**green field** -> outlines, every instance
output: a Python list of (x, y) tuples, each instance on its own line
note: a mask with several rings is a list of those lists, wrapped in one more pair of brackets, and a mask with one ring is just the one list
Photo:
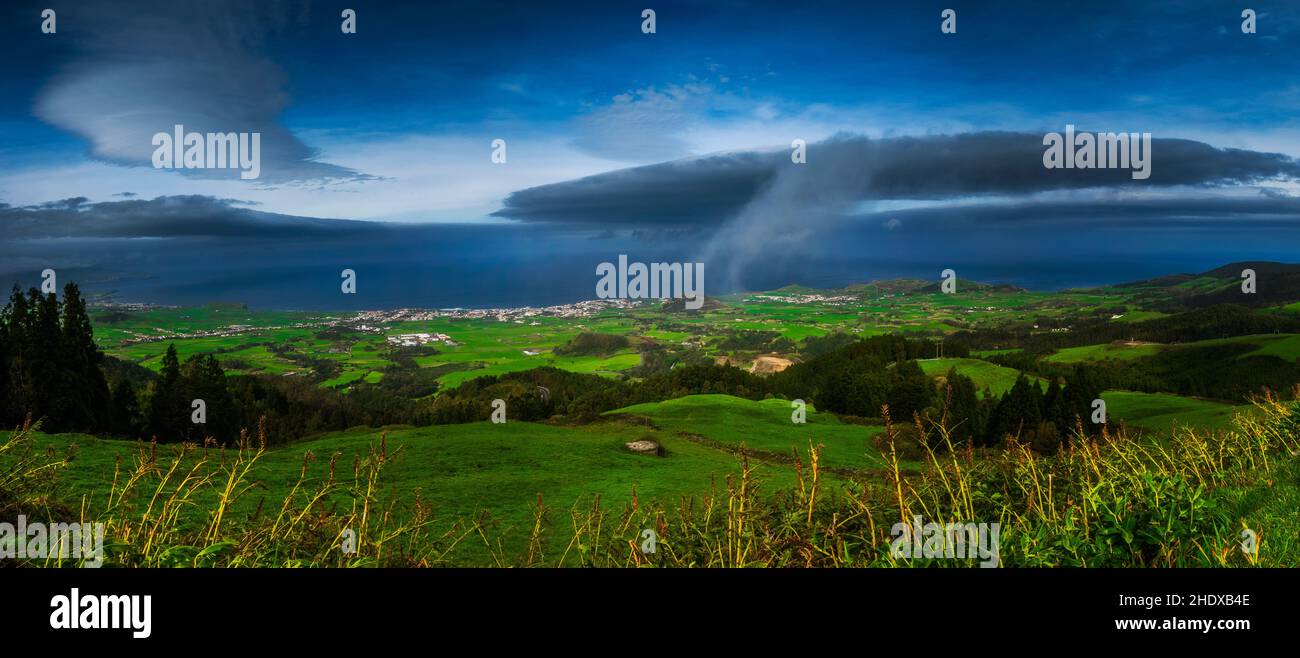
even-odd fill
[(1163, 345), (1148, 343), (1131, 344), (1124, 342), (1083, 346), (1062, 349), (1047, 357), (1046, 361), (1058, 363), (1075, 363), (1083, 361), (1113, 360), (1127, 360), (1154, 355), (1164, 348)]
[[(881, 428), (843, 424), (832, 415), (809, 411), (805, 426), (790, 423), (790, 402), (780, 400), (750, 401), (721, 395), (703, 395), (618, 410), (599, 423), (574, 427), (522, 422), (439, 425), (417, 428), (388, 428), (387, 449), (395, 458), (385, 471), (378, 499), (408, 505), (417, 497), (443, 519), (464, 519), (489, 511), (495, 527), (518, 549), (525, 540), (539, 493), (554, 516), (551, 520), (563, 524), (570, 508), (598, 496), (612, 510), (631, 502), (634, 490), (639, 499), (673, 505), (682, 499), (706, 495), (739, 469), (739, 458), (729, 449), (746, 443), (757, 475), (774, 488), (794, 484), (794, 469), (783, 459), (797, 449), (806, 465), (809, 441), (824, 446), (823, 466), (857, 471), (879, 467), (881, 460), (869, 441)], [(330, 434), (306, 442), (270, 449), (250, 475), (259, 484), (236, 504), (237, 512), (250, 515), (263, 500), (281, 500), (297, 480), (306, 452), (315, 455), (307, 468), (309, 483), (319, 482), (327, 475), (330, 458), (337, 452), (341, 469), (375, 445), (383, 430), (365, 428)], [(59, 475), (64, 495), (73, 501), (85, 496), (92, 506), (102, 501), (112, 481), (116, 456), (128, 465), (144, 444), (72, 434), (40, 435), (38, 448), (62, 454), (75, 442), (75, 458)], [(625, 442), (652, 437), (667, 450), (664, 457), (640, 455), (625, 449)], [(655, 427), (621, 421), (619, 416), (632, 414), (650, 419)], [(482, 559), (482, 553), (468, 544), (466, 560)], [(164, 446), (159, 449), (165, 455), (176, 447)], [(705, 443), (684, 434), (707, 438)]]
[[(723, 296), (718, 305), (693, 314), (666, 313), (652, 304), (585, 317), (564, 318), (539, 315), (518, 319), (439, 317), (430, 320), (381, 322), (379, 332), (348, 331), (346, 314), (255, 311), (231, 305), (98, 314), (97, 335), (109, 353), (156, 370), (165, 347), (174, 343), (182, 358), (204, 352), (217, 354), (231, 374), (266, 373), (280, 376), (311, 374), (304, 364), (316, 358), (338, 362), (341, 372), (320, 382), (324, 386), (345, 388), (359, 382), (376, 383), (395, 362), (385, 338), (405, 333), (432, 332), (450, 335), (453, 344), (433, 344), (433, 353), (413, 357), (420, 368), (440, 368), (439, 383), (443, 391), (475, 378), (548, 366), (619, 379), (642, 363), (641, 349), (652, 347), (748, 364), (759, 354), (776, 354), (798, 359), (804, 342), (834, 333), (862, 337), (892, 333), (947, 332), (1091, 314), (1117, 322), (1132, 322), (1166, 315), (1142, 306), (1152, 293), (1141, 289), (1107, 288), (1049, 293), (986, 288), (973, 284), (957, 295), (915, 291), (899, 294), (887, 282), (827, 292), (794, 285), (773, 292)], [(1300, 334), (1267, 334), (1171, 345), (1123, 342), (1067, 347), (1045, 357), (1047, 363), (1065, 365), (1084, 362), (1127, 361), (1154, 356), (1163, 351), (1231, 344), (1254, 346), (1240, 357), (1268, 356), (1293, 361), (1300, 358)], [(1221, 428), (1231, 405), (1164, 394), (1112, 392), (1111, 416), (1145, 428), (1166, 430), (1171, 420)], [(769, 420), (789, 413), (773, 401), (742, 410), (739, 401), (708, 406), (697, 400), (628, 412), (654, 411), (668, 431), (710, 433), (689, 428), (700, 424), (728, 442), (756, 430), (744, 420), (751, 415)], [(938, 377), (954, 367), (996, 397), (1010, 389), (1020, 372), (976, 358), (920, 359), (923, 372)], [(556, 350), (583, 332), (626, 335), (631, 345), (609, 355), (557, 356)], [(791, 447), (784, 433), (748, 439), (752, 448), (785, 452)], [(854, 428), (833, 425), (830, 415), (816, 414), (808, 426), (823, 426), (830, 437)], [(847, 467), (865, 466), (857, 449), (834, 458)], [(1218, 284), (1210, 279), (1196, 279), (1180, 284), (1180, 289), (1197, 290)], [(783, 347), (773, 350), (752, 336), (777, 336)], [(977, 358), (1019, 352), (1016, 348), (976, 351)], [(720, 431), (703, 417), (714, 412), (727, 420)], [(204, 336), (191, 334), (229, 330), (242, 328), (234, 335)], [(323, 334), (322, 328), (341, 326), (345, 331)], [(839, 453), (833, 440), (827, 454)]]
[[(921, 368), (927, 375), (938, 376), (946, 374), (950, 369), (955, 367), (958, 373), (972, 379), (978, 391), (983, 392), (986, 386), (994, 396), (1001, 396), (1013, 386), (1020, 374), (1018, 370), (976, 359), (954, 358), (918, 360)], [(1036, 377), (1039, 381), (1042, 386), (1042, 380)]]
[[(723, 296), (723, 305), (694, 314), (668, 313), (651, 304), (623, 311), (605, 311), (585, 318), (533, 315), (511, 321), (490, 317), (454, 317), (443, 315), (427, 320), (367, 320), (370, 330), (358, 332), (352, 314), (249, 310), (233, 304), (129, 311), (94, 308), (97, 340), (109, 354), (157, 371), (166, 348), (174, 343), (182, 359), (201, 353), (215, 353), (231, 374), (311, 375), (313, 360), (335, 361), (341, 370), (319, 380), (323, 386), (345, 388), (359, 382), (377, 382), (394, 362), (385, 338), (406, 333), (443, 333), (455, 344), (434, 343), (437, 353), (414, 358), (419, 367), (443, 367), (439, 383), (446, 390), (478, 376), (505, 374), (547, 365), (571, 371), (619, 377), (641, 364), (640, 349), (652, 345), (747, 363), (762, 353), (796, 358), (804, 342), (835, 333), (862, 337), (899, 333), (947, 333), (962, 329), (987, 328), (1044, 317), (1059, 318), (1127, 299), (1117, 292), (1073, 291), (1060, 292), (998, 291), (974, 287), (956, 295), (921, 292), (898, 294), (868, 286), (823, 293), (823, 299), (800, 297), (818, 291), (794, 286), (770, 293)], [(627, 335), (632, 346), (612, 355), (559, 357), (553, 351), (583, 332)], [(722, 349), (724, 337), (777, 336), (784, 343), (758, 344), (747, 350)], [(987, 382), (996, 394), (1009, 388), (1002, 373), (978, 371), (984, 366), (968, 365), (981, 387)]]
[[(868, 287), (839, 291), (832, 297), (817, 297), (817, 291), (793, 286), (772, 293), (724, 296), (722, 304), (694, 314), (669, 313), (651, 305), (581, 317), (532, 316), (511, 321), (490, 317), (440, 317), (418, 321), (369, 322), (367, 331), (359, 331), (345, 314), (255, 311), (227, 305), (179, 309), (165, 308), (127, 313), (94, 312), (103, 321), (96, 334), (108, 353), (156, 370), (166, 348), (174, 343), (182, 359), (201, 353), (216, 353), (229, 374), (263, 373), (279, 376), (312, 376), (311, 363), (337, 362), (338, 370), (317, 380), (322, 386), (343, 388), (381, 381), (396, 359), (387, 337), (422, 332), (447, 334), (450, 344), (435, 343), (412, 360), (419, 368), (438, 368), (437, 381), (443, 391), (475, 378), (547, 367), (622, 379), (642, 363), (642, 349), (671, 349), (670, 361), (694, 355), (746, 365), (762, 353), (798, 359), (806, 342), (834, 333), (856, 337), (894, 333), (947, 332), (1069, 316), (1073, 313), (1110, 313), (1117, 306), (1127, 309), (1115, 322), (1164, 315), (1132, 304), (1134, 292), (1115, 289), (1050, 293), (970, 289), (957, 296), (934, 293), (897, 294)], [(698, 401), (663, 403), (660, 409), (627, 410), (631, 413), (653, 412), (666, 431), (718, 436), (713, 440), (735, 443), (745, 440), (751, 448), (784, 454), (794, 447), (806, 447), (807, 435), (765, 434), (745, 419), (751, 416), (767, 420), (789, 415), (777, 400), (741, 409), (743, 400), (709, 406)], [(1119, 342), (1063, 348), (1044, 358), (1049, 364), (1135, 360), (1170, 350), (1244, 343), (1255, 348), (1240, 356), (1271, 356), (1292, 361), (1300, 358), (1300, 334), (1267, 334), (1171, 345)], [(1115, 392), (1110, 414), (1144, 429), (1166, 431), (1172, 421), (1217, 428), (1226, 422), (1230, 405), (1176, 396)], [(952, 368), (972, 379), (980, 392), (1000, 396), (1014, 385), (1019, 371), (976, 358), (920, 359), (924, 373), (939, 377)], [(830, 415), (814, 414), (808, 426), (825, 432), (828, 459), (847, 469), (871, 467), (861, 447), (874, 430), (837, 424)], [(581, 333), (627, 335), (629, 346), (602, 355), (560, 355), (555, 352)], [(1018, 348), (977, 351), (976, 356), (1014, 354)], [(710, 413), (726, 419), (721, 425), (706, 421)], [(864, 433), (850, 443), (840, 437)]]
[(841, 422), (834, 414), (816, 412), (809, 404), (805, 424), (794, 424), (791, 419), (792, 405), (790, 401), (777, 399), (754, 401), (723, 395), (694, 395), (662, 402), (641, 404), (612, 411), (605, 415), (629, 414), (649, 418), (659, 428), (675, 434), (698, 434), (718, 442), (737, 447), (743, 444), (751, 449), (790, 456), (795, 450), (806, 457), (810, 444), (824, 446), (823, 461), (827, 466), (859, 470), (879, 467), (881, 462), (878, 452), (871, 442), (871, 438), (881, 431), (883, 427), (855, 425)]
[(1101, 397), (1106, 403), (1108, 421), (1114, 424), (1122, 420), (1125, 424), (1158, 433), (1168, 433), (1175, 424), (1180, 427), (1189, 426), (1210, 429), (1224, 429), (1229, 425), (1235, 413), (1249, 409), (1251, 405), (1238, 405), (1161, 393), (1147, 393), (1127, 391), (1106, 391)]
[(1257, 348), (1242, 354), (1238, 358), (1270, 356), (1290, 361), (1300, 360), (1300, 334), (1261, 334), (1199, 341), (1174, 345), (1165, 345), (1153, 343), (1136, 343), (1120, 342), (1064, 348), (1045, 358), (1048, 362), (1069, 364), (1086, 361), (1129, 360), (1156, 355), (1165, 350), (1172, 350), (1246, 344)]
[(1271, 356), (1294, 362), (1300, 358), (1300, 335), (1288, 334), (1268, 336), (1260, 337), (1262, 345), (1258, 350), (1242, 355), (1242, 357), (1263, 356)]
[(1227, 345), (1246, 345), (1264, 348), (1279, 342), (1288, 342), (1296, 336), (1294, 334), (1261, 334), (1237, 336), (1226, 338), (1203, 340), (1181, 344), (1177, 347), (1213, 347)]

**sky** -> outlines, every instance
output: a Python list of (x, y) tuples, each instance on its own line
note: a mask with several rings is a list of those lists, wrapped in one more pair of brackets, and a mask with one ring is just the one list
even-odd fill
[[(0, 20), (0, 281), (34, 284), (45, 267), (122, 301), (188, 304), (222, 299), (278, 308), (354, 308), (544, 304), (591, 298), (597, 263), (617, 259), (705, 262), (707, 294), (801, 284), (831, 286), (894, 276), (934, 278), (950, 267), (961, 277), (1047, 288), (1101, 284), (1250, 260), (1293, 260), (1300, 236), (1300, 157), (1299, 5), (1255, 1), (1256, 33), (1243, 34), (1241, 8), (1221, 2), (669, 2), (230, 2), (7, 2)], [(1152, 175), (1143, 181), (1116, 170), (1050, 170), (1042, 167), (1043, 137), (1069, 125), (1081, 131), (1152, 133)], [(246, 181), (234, 169), (155, 169), (153, 136), (178, 124), (199, 132), (260, 133), (260, 176)], [(340, 297), (338, 272), (358, 271), (358, 295)], [(956, 34), (941, 33), (942, 10), (956, 11)], [(356, 11), (356, 34), (341, 32), (343, 8)], [(56, 33), (42, 33), (42, 9), (56, 10)], [(790, 161), (793, 140), (807, 144), (805, 164)], [(646, 7), (655, 10), (655, 33), (641, 31)], [(493, 163), (493, 143), (506, 143), (506, 162)]]

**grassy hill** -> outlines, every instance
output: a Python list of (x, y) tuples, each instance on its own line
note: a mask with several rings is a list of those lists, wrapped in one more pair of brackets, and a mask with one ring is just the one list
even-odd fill
[[(391, 458), (384, 471), (376, 500), (396, 504), (397, 515), (407, 514), (417, 499), (433, 512), (437, 529), (450, 524), (453, 519), (476, 518), (488, 511), (488, 536), (498, 536), (507, 552), (522, 550), (539, 496), (552, 512), (551, 521), (563, 525), (569, 509), (599, 499), (612, 510), (630, 503), (634, 492), (642, 500), (672, 504), (684, 497), (707, 495), (715, 484), (740, 471), (735, 456), (668, 433), (613, 421), (575, 428), (522, 422), (484, 423), (389, 429), (385, 447)], [(336, 468), (340, 476), (350, 477), (354, 461), (377, 449), (382, 431), (358, 429), (267, 451), (248, 476), (256, 485), (233, 506), (237, 515), (250, 516), (266, 501), (279, 501), (289, 494), (306, 464), (304, 489), (312, 489), (328, 477), (332, 455), (339, 454)], [(147, 445), (73, 434), (39, 435), (37, 449), (65, 453), (75, 444), (73, 460), (59, 475), (64, 500), (80, 500), (84, 495), (91, 506), (104, 502), (114, 477), (114, 461), (120, 456), (126, 465)], [(665, 457), (639, 455), (626, 449), (623, 444), (649, 435), (666, 447)], [(791, 468), (755, 462), (756, 473), (782, 487), (794, 482)], [(479, 564), (487, 557), (480, 541), (468, 543), (452, 554)], [(175, 446), (159, 446), (160, 455), (169, 456)], [(211, 506), (212, 500), (199, 500), (200, 507)]]
[[(1076, 454), (1037, 458), (1019, 448), (943, 458), (945, 471), (903, 469), (906, 486), (897, 490), (873, 480), (843, 496), (839, 487), (814, 488), (795, 482), (793, 469), (750, 460), (756, 470), (744, 478), (731, 455), (668, 430), (675, 422), (724, 440), (738, 416), (754, 413), (752, 430), (784, 444), (778, 428), (789, 422), (784, 401), (755, 402), (717, 395), (693, 398), (628, 408), (590, 426), (572, 427), (519, 423), (392, 428), (382, 444), (375, 430), (353, 430), (258, 454), (159, 445), (155, 459), (148, 445), (68, 434), (0, 440), (0, 474), (25, 473), (23, 486), (40, 485), (35, 496), (17, 500), (29, 515), (107, 519), (111, 564), (265, 566), (341, 563), (335, 537), (356, 524), (361, 504), (374, 521), (364, 529), (366, 564), (404, 564), (404, 554), (423, 564), (628, 566), (645, 562), (628, 540), (653, 526), (668, 540), (658, 560), (665, 566), (879, 566), (916, 564), (891, 558), (883, 547), (889, 521), (940, 505), (943, 518), (1003, 518), (1002, 561), (1009, 566), (1279, 566), (1295, 563), (1300, 475), (1295, 429), (1300, 409), (1295, 403), (1265, 405), (1229, 434), (1180, 433), (1158, 449), (1123, 439), (1101, 443), (1081, 462)], [(667, 457), (638, 456), (623, 449), (621, 441), (650, 435), (668, 448)], [(207, 531), (228, 477), (238, 495), (225, 509), (221, 532)], [(798, 431), (836, 437), (836, 425), (815, 412)], [(1242, 526), (1260, 533), (1259, 555), (1243, 555), (1237, 545)], [(138, 477), (140, 481), (109, 506), (110, 482)], [(1114, 406), (1151, 404), (1153, 397), (1108, 394)], [(381, 543), (390, 518), (416, 518), (404, 527)], [(370, 481), (363, 472), (379, 458), (383, 474)], [(1025, 500), (999, 495), (1008, 484), (1023, 492)], [(723, 420), (704, 424), (698, 414), (717, 412)], [(1081, 505), (1059, 491), (1076, 491), (1088, 503)], [(318, 488), (334, 472), (341, 485)], [(1194, 513), (1170, 516), (1169, 509), (1191, 509)]]
[(1235, 413), (1250, 409), (1252, 405), (1235, 405), (1223, 402), (1193, 398), (1163, 393), (1148, 393), (1128, 391), (1108, 391), (1103, 393), (1102, 398), (1106, 403), (1108, 420), (1113, 424), (1123, 420), (1127, 425), (1158, 433), (1168, 433), (1174, 424), (1215, 430), (1228, 428)]
[(1293, 362), (1300, 358), (1300, 334), (1278, 333), (1274, 334), (1259, 334), (1204, 340), (1178, 344), (1118, 341), (1110, 343), (1063, 348), (1045, 358), (1049, 362), (1070, 364), (1084, 361), (1129, 360), (1156, 355), (1167, 350), (1185, 350), (1230, 345), (1247, 345), (1256, 348), (1235, 357), (1239, 359), (1251, 357), (1270, 356)]
[(917, 361), (924, 372), (932, 377), (946, 374), (950, 369), (955, 367), (958, 373), (971, 378), (981, 393), (987, 386), (994, 396), (1001, 396), (1012, 387), (1020, 374), (1018, 370), (976, 359), (960, 358), (944, 358), (940, 359), (925, 359)]
[(1255, 356), (1271, 356), (1293, 362), (1300, 359), (1300, 334), (1276, 334), (1269, 336), (1261, 336), (1259, 349), (1245, 354), (1238, 358), (1243, 358)]
[[(1258, 307), (1272, 306), (1291, 302), (1300, 296), (1300, 265), (1265, 261), (1251, 261), (1228, 264), (1202, 273), (1172, 275), (1117, 285), (1117, 289), (1135, 292), (1146, 302), (1159, 304), (1167, 308), (1200, 308), (1226, 303)], [(1243, 294), (1241, 287), (1243, 270), (1254, 270), (1258, 283), (1255, 294)]]
[[(523, 551), (539, 495), (550, 512), (549, 521), (563, 525), (570, 509), (599, 500), (610, 510), (632, 503), (634, 493), (642, 502), (655, 501), (671, 506), (686, 498), (707, 496), (741, 468), (732, 449), (747, 444), (756, 475), (775, 488), (794, 484), (794, 470), (783, 462), (796, 448), (806, 463), (809, 441), (825, 445), (822, 464), (833, 469), (872, 470), (882, 464), (869, 439), (882, 429), (841, 423), (835, 416), (809, 410), (806, 425), (791, 424), (789, 402), (780, 400), (750, 401), (723, 395), (702, 395), (620, 409), (601, 422), (574, 427), (522, 422), (463, 424), (388, 428), (386, 451), (392, 458), (385, 468), (375, 500), (395, 504), (395, 514), (407, 514), (417, 500), (434, 514), (437, 529), (450, 524), (452, 519), (483, 518), (505, 552)], [(233, 505), (236, 515), (251, 516), (268, 501), (278, 501), (287, 496), (303, 472), (305, 490), (324, 482), (337, 453), (336, 471), (342, 476), (351, 472), (354, 461), (377, 449), (383, 430), (364, 428), (329, 434), (315, 439), (268, 450), (248, 475), (256, 485)], [(79, 434), (37, 435), (37, 451), (74, 455), (59, 473), (60, 498), (70, 501), (86, 500), (92, 507), (106, 501), (119, 457), (126, 466), (150, 447), (137, 442), (98, 438)], [(632, 453), (624, 443), (650, 437), (667, 449), (663, 458)], [(482, 564), (488, 555), (480, 540), (456, 548), (453, 559)], [(179, 449), (172, 444), (158, 447), (162, 459)], [(633, 414), (652, 423), (626, 422)], [(187, 464), (196, 462), (200, 451), (187, 456)], [(565, 546), (550, 544), (548, 551), (561, 551)], [(195, 502), (211, 506), (210, 497)]]
[(824, 464), (833, 468), (868, 469), (881, 467), (881, 460), (870, 439), (884, 428), (843, 423), (833, 414), (816, 412), (810, 404), (807, 408), (806, 423), (800, 426), (791, 421), (792, 406), (790, 401), (777, 399), (754, 401), (723, 395), (694, 395), (662, 402), (635, 405), (608, 412), (607, 416), (638, 416), (648, 419), (667, 433), (678, 435), (698, 435), (728, 446), (739, 447), (742, 443), (749, 449), (780, 455), (791, 455), (795, 449), (806, 458), (810, 441), (825, 446), (822, 456)]
[(1163, 345), (1152, 343), (1132, 343), (1122, 341), (1105, 344), (1089, 345), (1061, 349), (1045, 358), (1049, 362), (1070, 364), (1085, 361), (1116, 360), (1129, 360), (1154, 355), (1164, 348)]

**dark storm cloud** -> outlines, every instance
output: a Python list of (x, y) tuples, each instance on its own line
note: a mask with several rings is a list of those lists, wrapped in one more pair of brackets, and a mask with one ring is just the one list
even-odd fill
[(249, 238), (306, 237), (314, 235), (342, 235), (383, 231), (387, 225), (369, 222), (291, 216), (254, 210), (239, 201), (202, 196), (173, 196), (144, 200), (130, 200), (90, 203), (84, 196), (24, 207), (0, 207), (0, 245), (10, 241), (61, 238), (166, 238), (189, 237)]
[(616, 224), (718, 224), (736, 215), (752, 202), (769, 199), (774, 188), (817, 211), (865, 200), (915, 199), (934, 200), (975, 195), (1017, 195), (1051, 190), (1117, 186), (1121, 187), (1243, 184), (1274, 178), (1300, 178), (1300, 163), (1281, 154), (1217, 148), (1199, 141), (1153, 138), (1151, 176), (1146, 181), (1133, 181), (1130, 169), (1046, 169), (1043, 165), (1043, 135), (1038, 133), (982, 132), (969, 134), (875, 139), (857, 136), (840, 136), (808, 146), (807, 164), (792, 164), (789, 151), (732, 153), (632, 168), (518, 191), (510, 195), (495, 215), (529, 221)]
[(691, 224), (710, 217), (716, 218), (735, 211), (739, 204), (752, 197), (775, 175), (781, 156), (768, 153), (737, 153), (663, 163), (614, 171), (580, 179), (530, 188), (509, 194), (504, 207), (493, 215), (522, 220), (638, 224)]
[[(24, 207), (0, 207), (0, 283), (36, 284), (43, 268), (56, 268), (60, 277), (121, 299), (188, 304), (231, 298), (267, 308), (363, 308), (560, 303), (593, 297), (596, 264), (627, 254), (646, 262), (706, 261), (712, 294), (798, 283), (840, 285), (881, 276), (935, 276), (944, 267), (959, 267), (966, 276), (995, 276), (1034, 285), (1059, 286), (1143, 278), (1173, 271), (1199, 271), (1233, 260), (1278, 258), (1300, 239), (1300, 199), (1262, 194), (1221, 198), (1122, 199), (1084, 191), (1064, 200), (965, 200), (899, 211), (835, 216), (815, 225), (813, 239), (785, 241), (786, 233), (763, 232), (763, 224), (750, 225), (750, 233), (773, 240), (765, 246), (726, 226), (695, 227), (603, 228), (530, 223), (509, 225), (385, 224), (280, 215), (261, 211), (243, 202), (195, 196), (92, 203), (81, 197)], [(340, 295), (337, 281), (343, 267), (357, 271), (364, 286), (359, 296)], [(1191, 254), (1161, 261), (1133, 256), (1126, 265), (1115, 252), (1127, 249), (1144, 254)], [(1077, 269), (1044, 276), (1026, 258), (1050, 270), (1059, 261), (1079, 264)], [(734, 247), (701, 256), (701, 245), (725, 244), (730, 239)]]
[(1057, 230), (1068, 227), (1113, 228), (1134, 230), (1233, 229), (1300, 229), (1300, 198), (1261, 192), (1257, 195), (1211, 198), (1108, 199), (1104, 198), (1085, 199), (955, 204), (870, 213), (850, 218), (853, 223), (865, 226), (881, 226), (893, 219), (890, 230), (934, 231), (941, 227), (956, 227), (963, 225), (991, 230)]
[[(55, 269), (61, 281), (77, 281), (89, 293), (116, 295), (117, 299), (175, 304), (200, 304), (213, 300), (237, 300), (265, 308), (391, 308), (416, 305), (441, 306), (554, 304), (594, 297), (595, 266), (634, 249), (651, 259), (672, 260), (671, 244), (650, 249), (617, 235), (601, 240), (577, 239), (595, 232), (589, 229), (569, 230), (546, 225), (458, 224), (400, 224), (298, 217), (263, 212), (238, 201), (197, 196), (92, 203), (81, 197), (23, 207), (0, 207), (0, 285), (36, 286), (44, 269)], [(359, 282), (357, 295), (341, 295), (339, 281), (343, 269), (355, 270)]]

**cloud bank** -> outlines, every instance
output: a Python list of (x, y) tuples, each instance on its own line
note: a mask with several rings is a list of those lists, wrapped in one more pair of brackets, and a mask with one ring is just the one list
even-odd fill
[(568, 223), (697, 225), (722, 224), (759, 200), (772, 201), (774, 196), (819, 206), (883, 200), (939, 200), (982, 195), (1021, 195), (1047, 191), (1115, 186), (1134, 189), (1194, 185), (1238, 185), (1278, 178), (1300, 178), (1300, 163), (1286, 155), (1235, 149), (1221, 149), (1193, 140), (1153, 138), (1152, 176), (1146, 181), (1132, 181), (1129, 169), (1044, 169), (1041, 133), (978, 132), (965, 134), (874, 139), (846, 134), (808, 146), (807, 164), (792, 164), (789, 149), (728, 153), (637, 167), (521, 190), (509, 195), (495, 215), (525, 221)]
[[(39, 91), (34, 110), (36, 117), (88, 140), (92, 157), (126, 166), (151, 166), (152, 136), (182, 124), (187, 132), (261, 133), (261, 184), (317, 182), (368, 178), (354, 170), (316, 161), (317, 152), (293, 135), (278, 119), (290, 103), (285, 73), (261, 52), (261, 42), (270, 34), (286, 25), (286, 13), (275, 3), (214, 3), (197, 0), (179, 0), (167, 4), (145, 3), (124, 6), (95, 3), (79, 3), (59, 10), (59, 33), (69, 32), (80, 52)], [(191, 169), (177, 172), (199, 178), (238, 178), (237, 170)]]
[[(761, 263), (786, 262), (825, 251), (824, 240), (845, 230), (845, 221), (859, 203), (884, 201), (977, 202), (980, 197), (1003, 196), (1022, 199), (1037, 193), (1102, 188), (1149, 190), (1179, 186), (1239, 186), (1267, 180), (1300, 178), (1300, 163), (1285, 155), (1215, 147), (1186, 139), (1152, 139), (1150, 179), (1134, 182), (1130, 169), (1046, 169), (1043, 165), (1043, 135), (1037, 133), (981, 132), (966, 134), (875, 139), (844, 134), (808, 146), (806, 164), (792, 163), (789, 150), (731, 153), (633, 168), (524, 190), (511, 194), (496, 215), (525, 221), (570, 224), (689, 226), (717, 228), (697, 256), (721, 269), (726, 288), (741, 288), (744, 275)], [(898, 228), (888, 216), (874, 224)]]

